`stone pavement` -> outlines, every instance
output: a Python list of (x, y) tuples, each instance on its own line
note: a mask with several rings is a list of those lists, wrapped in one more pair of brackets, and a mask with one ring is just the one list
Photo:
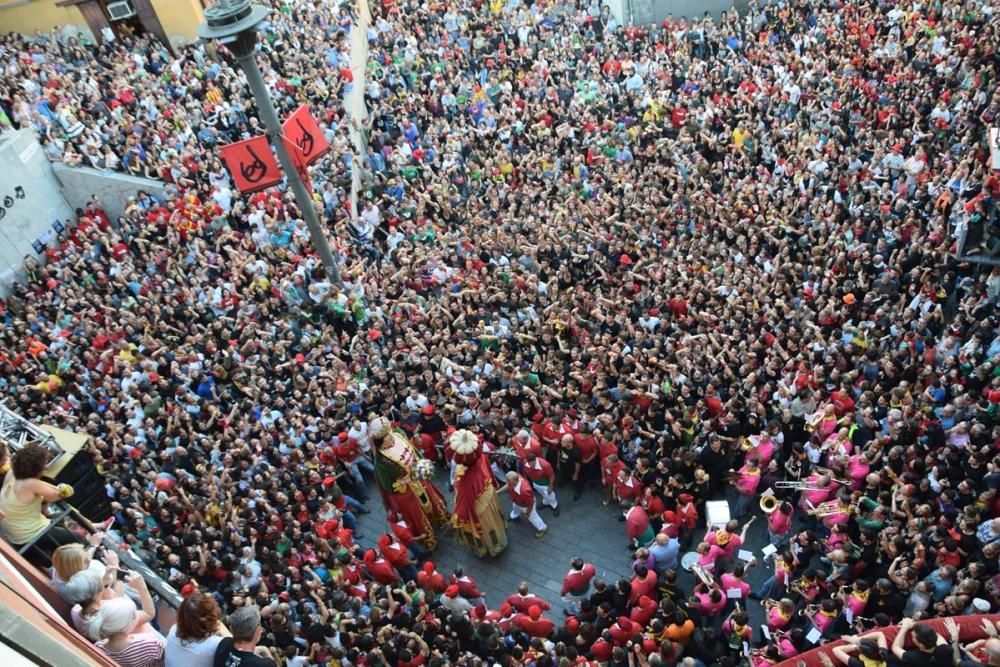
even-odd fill
[[(548, 533), (542, 538), (534, 538), (535, 531), (524, 516), (508, 525), (509, 546), (496, 558), (480, 559), (460, 546), (448, 532), (439, 530), (439, 544), (432, 558), (438, 570), (447, 576), (455, 567), (461, 567), (476, 580), (490, 608), (497, 608), (502, 600), (515, 591), (518, 583), (524, 579), (529, 583), (531, 592), (549, 601), (554, 606), (550, 616), (558, 621), (563, 605), (559, 596), (563, 577), (573, 556), (579, 556), (596, 566), (598, 576), (613, 584), (620, 577), (630, 577), (631, 551), (627, 549), (624, 523), (618, 521), (619, 512), (616, 508), (602, 506), (603, 493), (598, 482), (594, 482), (577, 502), (572, 501), (572, 488), (557, 489), (561, 512), (560, 517), (553, 517), (551, 508), (540, 509), (539, 514), (548, 525)], [(371, 513), (359, 517), (360, 544), (365, 548), (372, 547), (380, 535), (388, 530), (384, 510), (372, 479), (366, 478), (371, 498), (368, 504)], [(755, 591), (773, 571), (773, 565), (760, 559), (760, 548), (766, 544), (766, 523), (761, 515), (750, 528), (746, 548), (757, 554), (759, 565), (750, 569), (746, 579)], [(753, 625), (763, 620), (760, 604), (752, 600), (747, 603)], [(439, 473), (435, 482), (452, 507), (452, 496), (447, 487), (447, 477)], [(682, 590), (691, 592), (695, 581), (688, 572), (680, 571), (679, 576)], [(501, 503), (508, 512), (511, 501), (502, 493)]]

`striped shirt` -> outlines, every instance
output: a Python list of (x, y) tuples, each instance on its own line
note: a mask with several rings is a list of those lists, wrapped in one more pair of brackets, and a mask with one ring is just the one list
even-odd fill
[(162, 637), (153, 633), (140, 633), (131, 635), (129, 642), (121, 652), (113, 652), (107, 647), (108, 640), (103, 640), (97, 643), (96, 647), (114, 661), (121, 667), (164, 667), (164, 653), (165, 643)]

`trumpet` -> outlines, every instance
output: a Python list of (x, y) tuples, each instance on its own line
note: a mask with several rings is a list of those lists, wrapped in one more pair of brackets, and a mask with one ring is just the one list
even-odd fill
[(712, 587), (715, 583), (713, 576), (702, 566), (695, 562), (691, 567), (691, 570), (705, 586)]
[(775, 495), (764, 495), (759, 502), (759, 506), (762, 511), (769, 514), (777, 510), (780, 504), (780, 502)]

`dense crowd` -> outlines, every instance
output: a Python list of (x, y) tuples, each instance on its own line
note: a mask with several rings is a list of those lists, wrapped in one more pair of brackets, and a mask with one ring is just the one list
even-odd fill
[[(243, 649), (260, 642), (287, 665), (599, 664), (774, 664), (826, 639), (912, 619), (996, 611), (999, 558), (1000, 272), (954, 260), (954, 231), (963, 228), (990, 253), (1000, 179), (989, 167), (986, 129), (998, 121), (998, 27), (989, 2), (786, 2), (648, 26), (623, 26), (596, 3), (504, 1), (426, 5), (385, 0), (372, 7), (366, 87), (368, 156), (353, 161), (343, 97), (354, 82), (346, 49), (355, 11), (326, 2), (279, 2), (260, 34), (259, 63), (282, 114), (306, 102), (333, 145), (312, 171), (317, 201), (344, 271), (343, 289), (327, 281), (292, 197), (278, 190), (240, 197), (216, 153), (219, 145), (261, 133), (250, 94), (228, 54), (200, 44), (173, 55), (144, 36), (97, 46), (54, 38), (0, 38), (0, 128), (35, 128), (50, 159), (159, 178), (168, 183), (166, 199), (140, 192), (117, 221), (94, 200), (0, 305), (0, 386), (10, 406), (32, 420), (90, 434), (113, 502), (118, 537), (189, 596), (179, 634), (195, 644), (214, 632), (221, 610)], [(469, 575), (438, 573), (405, 525), (382, 536), (354, 534), (358, 514), (378, 505), (370, 477), (368, 421), (386, 414), (432, 459), (450, 428), (469, 428), (493, 448), (513, 448), (524, 472), (543, 458), (564, 501), (601, 482), (608, 503), (621, 504), (635, 558), (632, 581), (597, 582), (585, 563), (572, 564), (565, 621), (545, 618), (550, 602), (529, 594), (486, 606)], [(93, 633), (122, 664), (160, 664), (141, 583), (104, 593), (99, 575), (65, 582)], [(868, 633), (834, 657), (872, 667), (897, 659), (908, 665), (949, 665), (929, 627), (916, 623), (913, 650)], [(751, 513), (766, 522), (774, 555), (757, 563), (775, 572), (759, 591), (750, 591), (739, 551)], [(706, 532), (704, 501), (728, 497), (736, 523)], [(697, 587), (678, 586), (678, 553), (697, 552)], [(363, 171), (362, 210), (349, 220), (350, 169)], [(154, 644), (128, 663), (130, 631)]]

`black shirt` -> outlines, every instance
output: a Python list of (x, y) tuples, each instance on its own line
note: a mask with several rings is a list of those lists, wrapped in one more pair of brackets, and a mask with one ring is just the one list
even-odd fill
[(214, 663), (214, 667), (276, 667), (273, 660), (260, 657), (251, 652), (246, 652), (234, 648), (234, 642), (232, 638), (224, 638), (219, 644), (215, 656)]
[(900, 663), (904, 667), (951, 667), (953, 654), (952, 649), (948, 644), (937, 645), (932, 652), (928, 653), (920, 650), (914, 649), (904, 651)]

